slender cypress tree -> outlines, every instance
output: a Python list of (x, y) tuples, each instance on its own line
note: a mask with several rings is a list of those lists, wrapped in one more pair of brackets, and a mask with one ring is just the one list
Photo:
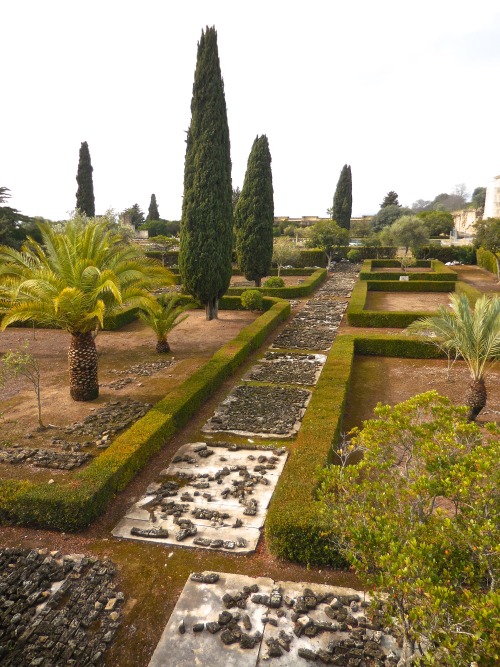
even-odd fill
[(342, 169), (337, 185), (333, 201), (332, 217), (337, 223), (341, 227), (348, 230), (350, 229), (350, 222), (352, 211), (352, 184), (351, 167), (346, 164)]
[(89, 150), (87, 142), (82, 142), (79, 153), (79, 160), (77, 174), (76, 178), (78, 186), (76, 194), (76, 208), (89, 217), (95, 217), (95, 204), (92, 175), (93, 169), (91, 162)]
[(207, 27), (199, 41), (191, 107), (192, 119), (187, 133), (184, 178), (184, 192), (180, 236), (179, 268), (183, 284), (186, 290), (205, 305), (207, 320), (218, 318), (218, 299), (225, 293), (230, 283), (232, 240), (232, 196), (230, 146), (224, 90), (218, 54), (216, 29)]
[(273, 250), (273, 233), (274, 209), (271, 158), (267, 136), (263, 135), (255, 139), (249, 157), (243, 187), (235, 211), (236, 250), (238, 263), (240, 269), (248, 280), (254, 280), (257, 287), (261, 286), (261, 278), (268, 275), (271, 265)]
[(157, 203), (155, 194), (152, 194), (147, 216), (145, 221), (156, 221), (160, 219)]

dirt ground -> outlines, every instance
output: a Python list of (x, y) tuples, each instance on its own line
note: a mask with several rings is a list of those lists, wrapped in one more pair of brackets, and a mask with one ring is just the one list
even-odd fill
[[(114, 332), (105, 331), (98, 334), (96, 344), (98, 350), (100, 393), (98, 400), (87, 402), (75, 402), (70, 398), (67, 368), (67, 350), (69, 343), (69, 334), (59, 330), (36, 330), (34, 339), (32, 330), (23, 328), (9, 328), (0, 334), (0, 354), (28, 343), (30, 352), (38, 359), (41, 370), (42, 415), (44, 423), (62, 427), (81, 420), (93, 411), (110, 401), (131, 397), (140, 402), (154, 403), (181, 383), (226, 342), (234, 338), (243, 327), (255, 320), (257, 314), (246, 311), (221, 311), (217, 320), (207, 321), (203, 310), (189, 311), (189, 317), (171, 332), (168, 338), (172, 352), (159, 356), (155, 351), (155, 335), (138, 320)], [(32, 447), (50, 447), (50, 440), (58, 433), (54, 428), (44, 432), (37, 432), (37, 411), (34, 391), (28, 381), (21, 378), (7, 383), (0, 391), (0, 411), (3, 415), (0, 443), (17, 444)], [(172, 365), (148, 377), (137, 376), (133, 382), (118, 390), (105, 386), (119, 377), (112, 370), (125, 370), (136, 364), (154, 362), (173, 359)], [(15, 476), (26, 477), (26, 467), (0, 464), (0, 476)], [(42, 480), (47, 476), (60, 475), (64, 473), (28, 467), (30, 478)], [(26, 433), (32, 437), (25, 439)]]
[(488, 293), (495, 293), (500, 292), (500, 285), (497, 280), (496, 276), (488, 271), (477, 266), (462, 265), (457, 265), (452, 267), (451, 268), (458, 273), (458, 279), (471, 284), (479, 290)]
[[(454, 364), (448, 376), (448, 365), (446, 360), (407, 359), (359, 355), (355, 358), (342, 430), (346, 432), (355, 426), (361, 426), (362, 422), (373, 417), (373, 409), (379, 402), (393, 405), (417, 394), (432, 390), (451, 399), (457, 405), (463, 404), (465, 394), (469, 381), (469, 375), (465, 364), (459, 361)], [(496, 366), (487, 376), (486, 381), (488, 395), (486, 407), (477, 420), (479, 424), (488, 421), (500, 421), (500, 366)]]
[(447, 306), (449, 303), (449, 293), (409, 292), (368, 292), (364, 310), (370, 311), (404, 311), (431, 312), (437, 310), (440, 305)]

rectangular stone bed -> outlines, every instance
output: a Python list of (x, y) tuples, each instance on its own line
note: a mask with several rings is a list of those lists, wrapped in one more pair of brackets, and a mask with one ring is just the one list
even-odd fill
[(241, 554), (252, 553), (256, 548), (272, 495), (287, 458), (285, 448), (260, 450), (237, 449), (233, 444), (227, 447), (199, 442), (186, 444), (179, 449), (168, 468), (162, 471), (160, 476), (167, 478), (162, 482), (156, 482), (149, 485), (144, 496), (127, 511), (124, 517), (111, 533), (116, 537), (195, 548), (216, 549)]
[(295, 319), (273, 342), (272, 349), (292, 349), (325, 351), (329, 350), (335, 338), (338, 326), (312, 324), (308, 322), (295, 322)]
[[(383, 629), (382, 619), (368, 608), (369, 596), (362, 591), (315, 584), (288, 582), (276, 582), (268, 578), (252, 578), (242, 575), (211, 572), (193, 573), (187, 581), (152, 657), (148, 667), (163, 667), (169, 663), (178, 667), (256, 667), (268, 664), (290, 667), (314, 662), (347, 665), (350, 659), (365, 659), (367, 664), (396, 664), (401, 654), (394, 637)], [(296, 614), (296, 622), (292, 621), (292, 614)]]
[(267, 352), (264, 359), (253, 367), (244, 377), (243, 380), (248, 381), (270, 382), (276, 384), (293, 384), (312, 385), (316, 384), (326, 359), (325, 355), (305, 354), (292, 354), (273, 352)]
[(205, 425), (202, 430), (206, 432), (228, 432), (248, 436), (257, 436), (267, 438), (290, 438), (299, 430), (301, 421), (310, 398), (311, 392), (304, 389), (287, 388), (278, 386), (266, 387), (240, 385), (236, 387), (218, 407), (214, 415)]

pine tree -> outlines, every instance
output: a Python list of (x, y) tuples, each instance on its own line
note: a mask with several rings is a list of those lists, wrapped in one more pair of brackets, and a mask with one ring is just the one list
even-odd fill
[(155, 194), (152, 194), (147, 216), (145, 221), (156, 221), (160, 219), (157, 203)]
[(340, 227), (349, 230), (352, 211), (352, 182), (351, 167), (345, 164), (341, 172), (337, 185), (333, 201), (332, 217)]
[(225, 293), (229, 285), (231, 276), (232, 228), (232, 196), (230, 146), (224, 90), (218, 54), (216, 29), (207, 27), (199, 41), (191, 107), (192, 119), (187, 133), (184, 178), (184, 192), (182, 212), (179, 266), (182, 282), (186, 290), (205, 305), (207, 320), (217, 318), (219, 298)]
[(389, 191), (384, 198), (384, 199), (380, 206), (381, 208), (385, 208), (388, 206), (400, 206), (398, 199), (398, 194), (394, 191)]
[(89, 150), (87, 142), (82, 142), (79, 154), (79, 161), (76, 179), (78, 184), (78, 188), (76, 194), (76, 209), (83, 213), (88, 217), (95, 217), (95, 204), (92, 175), (93, 169), (91, 162)]
[(268, 275), (271, 265), (273, 250), (273, 233), (274, 211), (273, 191), (270, 150), (267, 137), (263, 135), (255, 139), (248, 161), (244, 184), (235, 211), (235, 221), (236, 249), (238, 264), (242, 272), (248, 280), (254, 280), (257, 287), (261, 286), (261, 278)]

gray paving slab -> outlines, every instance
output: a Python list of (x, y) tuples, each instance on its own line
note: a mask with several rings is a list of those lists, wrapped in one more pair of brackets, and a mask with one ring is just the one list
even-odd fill
[[(223, 528), (213, 528), (208, 526), (196, 525), (197, 531), (195, 535), (180, 542), (176, 540), (175, 535), (180, 528), (173, 524), (173, 520), (159, 521), (153, 523), (143, 520), (123, 518), (111, 532), (114, 537), (158, 544), (187, 548), (201, 548), (216, 551), (223, 551), (240, 555), (246, 555), (254, 552), (261, 534), (260, 529), (253, 527), (241, 527), (237, 529), (231, 530), (231, 534), (225, 534)], [(238, 537), (245, 539), (246, 546), (241, 548), (235, 545), (233, 549), (221, 547), (214, 548), (194, 544), (193, 540), (197, 538), (212, 540), (234, 541)], [(169, 537), (146, 537), (131, 534), (132, 528), (149, 529), (166, 528), (169, 532)]]
[[(396, 663), (399, 650), (393, 637), (386, 633), (357, 628), (355, 621), (349, 622), (350, 630), (341, 631), (337, 622), (324, 611), (337, 598), (345, 605), (350, 595), (358, 600), (359, 608), (350, 609), (350, 615), (362, 621), (366, 609), (360, 605), (371, 600), (365, 592), (352, 589), (305, 583), (274, 581), (267, 578), (253, 578), (241, 575), (214, 573), (220, 578), (214, 583), (198, 583), (189, 579), (185, 586), (152, 657), (149, 667), (157, 667), (169, 665), (208, 667), (218, 667), (222, 665), (249, 667), (262, 667), (270, 663), (282, 667), (294, 667), (310, 663), (299, 655), (299, 650), (322, 651), (327, 658), (340, 655), (330, 644), (332, 640), (342, 654), (345, 650), (364, 649), (370, 644), (387, 656), (392, 650)], [(257, 645), (250, 649), (243, 649), (238, 641), (228, 646), (223, 642), (222, 629), (212, 635), (204, 626), (200, 633), (192, 631), (195, 624), (217, 621), (223, 610), (237, 616), (232, 619), (239, 631), (255, 637)], [(313, 603), (306, 613), (297, 614), (305, 625), (324, 628), (313, 636), (297, 632), (296, 621), (291, 619), (292, 613), (297, 610), (299, 601), (308, 589), (313, 593)], [(236, 596), (244, 592), (242, 609), (234, 599), (224, 603), (224, 595)], [(267, 599), (264, 603), (260, 595), (270, 596), (273, 591), (278, 591), (278, 607)], [(270, 658), (268, 653), (273, 642), (281, 650), (281, 655)], [(243, 614), (248, 614), (247, 626), (245, 630)], [(351, 643), (350, 649), (341, 646), (346, 641)], [(312, 598), (302, 598), (303, 602)]]
[[(196, 583), (188, 579), (167, 624), (160, 640), (149, 663), (148, 667), (233, 667), (255, 667), (260, 646), (258, 643), (253, 649), (241, 650), (239, 644), (225, 645), (220, 638), (220, 632), (215, 635), (210, 634), (206, 629), (199, 633), (194, 633), (192, 627), (198, 622), (217, 621), (219, 614), (222, 610), (220, 599), (224, 593), (235, 594), (245, 586), (250, 586), (256, 583), (260, 588), (269, 588), (272, 584), (272, 580), (264, 578), (256, 579), (241, 575), (219, 573), (220, 579), (216, 584)], [(263, 630), (260, 608), (255, 607), (247, 610), (252, 626), (252, 633)], [(185, 631), (183, 635), (179, 631), (179, 625), (184, 621)]]

